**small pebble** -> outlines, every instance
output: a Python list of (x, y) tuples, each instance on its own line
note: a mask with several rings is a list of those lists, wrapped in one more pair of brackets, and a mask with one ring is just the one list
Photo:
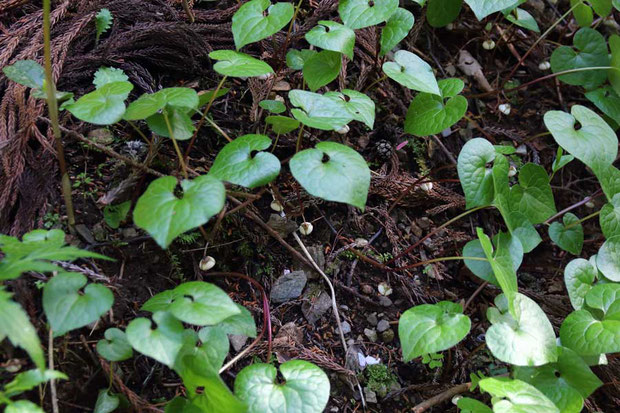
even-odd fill
[(369, 324), (373, 326), (377, 326), (378, 322), (378, 319), (376, 313), (372, 313), (366, 317)]
[(379, 321), (377, 325), (377, 330), (380, 334), (381, 333), (389, 329), (390, 327), (390, 325), (388, 321), (384, 319), (383, 319)]
[(347, 321), (343, 321), (341, 325), (343, 334), (349, 334), (351, 331), (351, 326)]
[(378, 335), (375, 329), (371, 329), (365, 328), (364, 331), (365, 336), (372, 342), (374, 343), (375, 342), (378, 340)]
[(393, 330), (391, 329), (389, 329), (381, 333), (381, 338), (383, 342), (388, 343), (392, 342), (394, 340), (395, 334)]
[(386, 307), (390, 307), (393, 304), (391, 299), (385, 296), (380, 296), (379, 298), (379, 302), (382, 306)]

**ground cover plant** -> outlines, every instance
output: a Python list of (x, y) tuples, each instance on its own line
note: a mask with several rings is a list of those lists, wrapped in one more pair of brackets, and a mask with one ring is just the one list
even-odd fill
[(152, 0), (147, 5), (129, 1), (43, 1), (42, 8), (16, 0), (0, 6), (1, 37), (0, 121), (3, 176), (0, 252), (0, 405), (8, 413), (53, 411), (269, 412), (376, 411), (549, 412), (614, 411), (619, 408), (620, 298), (620, 178), (617, 130), (620, 126), (620, 4), (610, 0), (544, 2), (539, 0), (361, 0), (205, 2)]

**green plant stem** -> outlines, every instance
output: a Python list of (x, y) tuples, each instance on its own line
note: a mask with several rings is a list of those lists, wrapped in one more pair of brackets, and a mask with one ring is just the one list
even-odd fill
[(279, 73), (286, 59), (283, 57), (285, 54), (289, 44), (293, 26), (295, 22), (301, 6), (303, 0), (299, 0), (295, 8), (294, 13), (288, 26), (287, 33), (283, 47), (281, 49), (280, 64), (276, 73)]
[(302, 124), (299, 131), (296, 144), (296, 153), (300, 152), (301, 146), (302, 137), (303, 133), (304, 125)]
[(183, 174), (185, 179), (188, 179), (188, 174), (186, 165), (184, 161), (183, 156), (176, 140), (169, 120), (168, 115), (165, 109), (162, 113), (171, 139), (173, 143), (176, 152), (179, 159), (179, 162), (181, 166)]
[(602, 195), (603, 193), (601, 189), (598, 189), (595, 193), (572, 205), (562, 210), (546, 220), (543, 224), (549, 225), (552, 221), (570, 211), (577, 208), (582, 205), (583, 205), (592, 200)]
[(277, 144), (279, 140), (280, 135), (281, 134), (277, 133), (273, 146), (271, 152), (273, 153), (275, 151)]
[(53, 77), (51, 57), (51, 24), (50, 20), (51, 0), (43, 0), (43, 24), (44, 46), (45, 70), (47, 100), (49, 116), (56, 145), (57, 156), (61, 177), (61, 187), (67, 214), (68, 223), (70, 232), (74, 232), (75, 222), (75, 217), (72, 199), (71, 188), (72, 187), (68, 172), (61, 135), (59, 123), (58, 106), (56, 96), (56, 89)]
[(599, 215), (601, 211), (599, 210), (595, 212), (591, 214), (590, 214), (585, 217), (566, 226), (565, 227), (564, 229), (568, 229), (580, 224), (586, 221)]
[(365, 92), (368, 92), (374, 85), (379, 83), (387, 79), (388, 77), (389, 76), (385, 75), (381, 77), (372, 82), (365, 90)]
[(195, 17), (193, 12), (189, 4), (188, 0), (182, 0), (182, 4), (185, 12), (190, 21), (190, 23), (194, 23), (195, 21)]
[[(54, 370), (54, 353), (53, 334), (53, 330), (49, 328), (48, 337), (48, 366), (49, 370)], [(50, 379), (50, 392), (52, 408), (53, 413), (59, 413), (58, 398), (57, 399), (56, 383), (55, 379)]]
[[(447, 221), (432, 231), (415, 243), (406, 249), (406, 250), (390, 260), (384, 265), (387, 266), (396, 260), (404, 256), (409, 253), (418, 246), (426, 240), (446, 227), (457, 221), (462, 218), (472, 213), (482, 209), (487, 208), (487, 206), (480, 206), (466, 211)], [(393, 270), (395, 271), (399, 269), (398, 268)]]
[(216, 98), (217, 94), (222, 87), (224, 83), (228, 76), (224, 76), (218, 84), (210, 100), (205, 108), (199, 121), (195, 131), (192, 137), (185, 153), (185, 159), (187, 159), (192, 149), (198, 134), (200, 130), (203, 125), (209, 111), (213, 103)]
[(130, 126), (138, 133), (141, 138), (145, 140), (145, 141), (149, 146), (150, 147), (152, 146), (152, 142), (132, 121), (127, 121)]
[(595, 70), (620, 70), (620, 69), (614, 67), (608, 66), (601, 66), (599, 67), (594, 67), (576, 68), (554, 73), (535, 79), (531, 81), (509, 89), (505, 90), (506, 94), (507, 93), (513, 92), (527, 87), (539, 82), (552, 78), (568, 74), (586, 71)]
[(206, 117), (207, 122), (208, 122), (223, 136), (229, 141), (227, 142), (231, 142), (234, 140), (230, 138), (227, 133), (222, 130), (213, 120), (208, 117)]
[(447, 261), (467, 260), (478, 261), (488, 261), (486, 258), (478, 257), (450, 256), (452, 257), (441, 257), (423, 261), (412, 264), (403, 267), (392, 269), (395, 271), (405, 270), (422, 266), (438, 262)]

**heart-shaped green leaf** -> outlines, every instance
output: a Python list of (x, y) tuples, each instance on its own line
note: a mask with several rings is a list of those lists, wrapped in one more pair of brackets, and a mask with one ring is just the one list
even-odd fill
[(338, 130), (350, 122), (353, 118), (345, 103), (317, 93), (299, 90), (293, 90), (289, 92), (289, 97), (291, 104), (302, 109), (292, 109), (291, 112), (294, 117), (306, 126), (323, 130)]
[(430, 65), (413, 53), (403, 50), (399, 50), (394, 55), (394, 61), (384, 63), (382, 67), (385, 74), (392, 79), (404, 86), (417, 91), (438, 95), (440, 96), (441, 94), (437, 81)]
[(474, 138), (467, 142), (461, 150), (458, 157), (457, 166), (459, 179), (465, 195), (467, 209), (476, 207), (490, 205), (493, 201), (494, 195), (492, 169), (487, 167), (488, 163), (493, 162), (496, 156), (496, 152), (492, 144), (483, 138)]
[(297, 120), (289, 117), (283, 116), (269, 116), (265, 118), (265, 123), (272, 126), (273, 131), (277, 134), (285, 134), (299, 128), (300, 122)]
[(136, 318), (129, 323), (126, 329), (126, 336), (128, 341), (135, 350), (169, 367), (173, 366), (178, 355), (184, 345), (192, 345), (196, 340), (195, 333), (191, 330), (185, 330), (181, 322), (169, 313), (158, 311), (152, 315), (152, 319), (157, 325), (156, 329), (152, 329), (152, 321), (146, 318)]
[(188, 140), (194, 135), (195, 127), (185, 108), (168, 107), (162, 111), (164, 112), (153, 115), (146, 119), (149, 128), (156, 134), (163, 137), (173, 138), (177, 140)]
[(404, 39), (412, 28), (415, 20), (413, 14), (409, 11), (403, 8), (397, 8), (396, 10), (388, 20), (383, 28), (382, 27), (380, 42), (380, 56), (383, 56), (389, 52)]
[(339, 23), (327, 20), (321, 20), (315, 27), (305, 34), (305, 38), (308, 43), (322, 49), (328, 50), (344, 54), (351, 60), (353, 57), (353, 50), (355, 42), (355, 34), (352, 29)]
[(275, 100), (262, 100), (259, 104), (260, 107), (272, 113), (278, 114), (286, 111), (286, 106), (281, 101)]
[(273, 5), (269, 0), (251, 0), (241, 6), (233, 16), (232, 21), (232, 30), (234, 40), (237, 50), (248, 44), (260, 41), (274, 34), (283, 28), (291, 19), (294, 13), (294, 8), (292, 4), (280, 2)]
[(495, 357), (504, 362), (519, 366), (538, 366), (557, 361), (556, 338), (551, 324), (542, 309), (531, 299), (516, 292), (514, 300), (515, 318), (508, 311), (508, 302), (504, 294), (496, 297), (495, 302), (496, 308), (488, 308), (487, 317), (492, 324), (486, 334), (486, 345)]
[(603, 284), (599, 283), (592, 288), (586, 295), (586, 302), (589, 308), (600, 310), (604, 317), (604, 319), (611, 319), (609, 318), (617, 319), (616, 314), (619, 310), (620, 298), (620, 284), (614, 283), (605, 283)]
[(388, 20), (397, 9), (399, 5), (399, 0), (378, 0), (374, 1), (364, 0), (340, 0), (338, 8), (339, 14), (344, 24), (353, 29), (358, 29), (379, 24)]
[(533, 386), (521, 380), (513, 380), (505, 378), (485, 378), (479, 382), (480, 389), (492, 395), (493, 411), (499, 413), (561, 413), (559, 409), (540, 391)]
[(608, 39), (611, 55), (611, 59), (610, 64), (612, 68), (608, 72), (608, 77), (611, 84), (616, 94), (620, 96), (620, 36), (613, 34)]
[(564, 279), (571, 303), (574, 309), (579, 310), (583, 308), (586, 294), (588, 293), (593, 286), (597, 275), (597, 269), (590, 261), (580, 258), (572, 260), (565, 268), (564, 273)]
[(119, 397), (111, 394), (108, 389), (103, 389), (99, 391), (97, 400), (94, 409), (94, 413), (110, 413), (117, 409), (120, 403)]
[(150, 299), (143, 305), (142, 309), (151, 312), (168, 311), (176, 318), (186, 323), (202, 326), (218, 324), (229, 317), (240, 313), (240, 311), (235, 304), (222, 289), (212, 284), (200, 281), (183, 283), (172, 290), (166, 291), (156, 295)]
[(181, 185), (183, 193), (179, 198), (174, 194), (177, 183), (176, 178), (170, 176), (159, 178), (152, 182), (143, 195), (139, 198), (133, 213), (134, 223), (139, 227), (147, 231), (162, 248), (166, 248), (178, 235), (204, 224), (223, 208), (225, 200), (225, 187), (220, 181), (208, 175), (204, 175), (192, 180), (182, 180)]
[(458, 399), (456, 404), (462, 413), (493, 413), (492, 409), (483, 403), (475, 399), (467, 397), (462, 397)]
[(110, 309), (114, 300), (112, 292), (105, 286), (98, 284), (88, 284), (85, 276), (78, 273), (60, 273), (49, 280), (46, 284), (43, 291), (43, 307), (55, 337), (61, 336), (67, 332), (87, 325), (95, 321)]
[(340, 92), (328, 92), (323, 95), (342, 101), (347, 109), (350, 113), (353, 119), (364, 123), (371, 129), (373, 128), (375, 117), (375, 103), (365, 94), (354, 90), (344, 89)]
[(235, 394), (248, 405), (248, 413), (321, 413), (327, 404), (330, 390), (330, 383), (326, 374), (319, 368), (313, 364), (302, 360), (291, 360), (280, 365), (280, 373), (284, 380), (284, 384), (277, 384), (276, 377), (278, 372), (276, 368), (269, 364), (259, 363), (245, 367), (236, 377), (234, 387)]
[(125, 82), (129, 81), (129, 77), (126, 75), (122, 69), (115, 68), (109, 67), (102, 67), (98, 69), (94, 76), (93, 84), (95, 85), (96, 89), (98, 89), (105, 85), (105, 84), (117, 82)]
[(577, 217), (571, 213), (566, 213), (563, 217), (563, 224), (556, 221), (551, 224), (549, 228), (549, 237), (554, 243), (564, 250), (569, 252), (574, 255), (580, 255), (584, 239), (583, 228)]
[(596, 356), (606, 353), (614, 353), (620, 351), (620, 320), (597, 320), (589, 311), (583, 310), (577, 310), (570, 314), (563, 322), (560, 329), (560, 338), (563, 345), (573, 350), (583, 356)]
[(5, 408), (4, 413), (46, 413), (39, 406), (32, 402), (27, 400), (19, 400), (12, 403)]
[(620, 236), (620, 193), (613, 196), (611, 201), (603, 206), (600, 211), (599, 221), (602, 231), (606, 238), (611, 238), (615, 236)]
[(313, 55), (306, 60), (303, 67), (303, 76), (307, 83), (310, 90), (315, 91), (331, 82), (339, 76), (342, 58), (340, 53), (327, 50), (322, 51)]
[(7, 78), (17, 83), (33, 89), (44, 89), (45, 73), (43, 67), (35, 61), (31, 60), (19, 60), (12, 65), (8, 65), (3, 68), (3, 72)]
[(447, 301), (443, 301), (435, 304), (424, 304), (413, 307), (404, 312), (399, 320), (398, 329), (401, 343), (404, 362), (409, 361), (424, 354), (433, 353), (445, 350), (454, 346), (458, 343), (469, 333), (471, 326), (471, 321), (464, 313), (461, 305)]
[(463, 0), (429, 0), (427, 8), (427, 20), (432, 27), (443, 27), (454, 21), (461, 11)]
[(118, 229), (122, 221), (124, 221), (128, 214), (131, 207), (131, 201), (126, 201), (122, 203), (115, 205), (106, 205), (103, 212), (104, 214), (104, 220), (108, 226), (114, 229)]
[[(554, 73), (573, 69), (608, 66), (609, 60), (607, 45), (604, 38), (598, 31), (586, 27), (579, 30), (575, 35), (573, 40), (576, 50), (569, 46), (561, 46), (554, 50), (550, 60), (551, 68)], [(605, 81), (607, 74), (606, 70), (589, 70), (563, 75), (557, 78), (568, 84), (584, 86), (587, 89), (593, 89), (599, 86)]]
[(616, 235), (606, 240), (599, 250), (596, 260), (596, 264), (599, 270), (606, 278), (615, 282), (620, 282), (620, 235)]
[(620, 98), (611, 86), (603, 86), (599, 88), (585, 93), (586, 98), (596, 105), (595, 106), (611, 119), (610, 125), (613, 129), (617, 129), (620, 124)]
[(128, 82), (115, 82), (106, 84), (98, 89), (83, 96), (74, 103), (66, 107), (75, 117), (83, 121), (98, 125), (108, 125), (113, 124), (121, 120), (126, 109), (124, 101), (126, 100), (133, 88), (132, 84)]
[(317, 51), (308, 49), (297, 50), (295, 49), (290, 49), (286, 55), (286, 63), (289, 68), (293, 70), (301, 70), (308, 59), (312, 56), (318, 53)]
[(363, 157), (356, 151), (344, 145), (333, 142), (320, 142), (312, 149), (307, 149), (297, 153), (289, 162), (290, 169), (294, 177), (309, 194), (329, 201), (342, 202), (352, 205), (364, 210), (370, 183), (370, 171)]
[(253, 188), (265, 185), (275, 179), (278, 175), (280, 171), (280, 162), (278, 158), (272, 154), (264, 151), (271, 146), (271, 139), (264, 135), (249, 134), (241, 136), (229, 143), (220, 150), (209, 172), (210, 175), (220, 180), (249, 188)]
[(96, 347), (98, 353), (108, 361), (122, 361), (131, 358), (133, 354), (132, 348), (128, 341), (124, 332), (117, 328), (110, 328), (105, 331), (104, 335), (105, 339), (99, 340)]
[(512, 11), (506, 15), (506, 19), (510, 22), (516, 25), (538, 33), (541, 31), (536, 20), (529, 12), (525, 10), (520, 8), (516, 8), (513, 13)]
[(144, 94), (128, 106), (123, 118), (126, 120), (142, 120), (151, 117), (163, 109), (168, 106), (184, 113), (195, 109), (199, 106), (200, 100), (198, 95), (194, 90), (189, 88), (174, 87), (172, 88), (166, 88), (152, 94)]
[(518, 4), (519, 0), (464, 0), (470, 7), (476, 16), (478, 20), (482, 20), (487, 16), (491, 14), (511, 7)]
[(273, 69), (266, 63), (262, 61), (243, 53), (237, 52), (230, 50), (219, 50), (209, 53), (210, 58), (219, 61), (213, 65), (213, 69), (220, 74), (231, 77), (252, 77), (265, 75), (274, 73)]
[[(517, 237), (507, 233), (501, 233), (493, 237), (493, 243), (496, 250), (496, 257), (502, 257), (509, 254), (515, 273), (521, 264), (524, 252), (522, 244)], [(495, 285), (499, 285), (496, 279), (491, 266), (488, 261), (471, 260), (465, 259), (464, 263), (475, 275)], [(486, 259), (485, 253), (479, 240), (472, 240), (466, 244), (463, 250), (463, 256), (468, 257), (477, 257)], [(505, 260), (508, 258), (501, 258)]]
[(542, 166), (532, 163), (528, 163), (521, 168), (519, 172), (519, 185), (516, 185), (511, 188), (508, 202), (511, 206), (511, 210), (516, 210), (525, 215), (532, 224), (536, 224), (541, 223), (556, 213), (555, 204), (547, 173)]
[(455, 78), (441, 80), (438, 84), (441, 92), (441, 96), (428, 93), (421, 93), (416, 96), (411, 103), (407, 112), (405, 123), (405, 131), (416, 136), (426, 136), (436, 134), (453, 125), (461, 119), (467, 110), (468, 103), (466, 98), (462, 96), (457, 96), (463, 88), (464, 84), (462, 80)]
[(198, 95), (199, 102), (197, 108), (201, 108), (208, 104), (209, 102), (227, 94), (230, 90), (230, 88), (222, 87), (218, 90), (216, 89), (199, 92)]

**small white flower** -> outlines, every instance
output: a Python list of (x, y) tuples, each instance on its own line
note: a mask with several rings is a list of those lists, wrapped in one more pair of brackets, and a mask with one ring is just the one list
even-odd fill
[(543, 61), (538, 65), (539, 70), (544, 71), (548, 70), (552, 67), (551, 66), (549, 61)]
[(596, 208), (595, 207), (595, 206), (594, 202), (590, 201), (589, 201), (587, 202), (586, 202), (585, 206), (590, 209)]
[(381, 295), (388, 296), (392, 294), (393, 290), (390, 286), (390, 285), (384, 282), (383, 282), (378, 285), (378, 291)]
[(348, 125), (344, 125), (339, 129), (335, 131), (339, 134), (343, 134), (343, 135), (349, 132), (350, 130), (349, 126)]
[(300, 225), (299, 230), (302, 235), (308, 235), (312, 233), (313, 229), (313, 225), (309, 222), (304, 222)]
[(449, 31), (452, 31), (454, 29), (454, 25), (453, 23), (449, 23), (449, 24), (445, 26), (445, 29)]
[(263, 74), (256, 77), (260, 80), (265, 80), (269, 79), (272, 75), (272, 73), (265, 73), (267, 74)]
[(280, 212), (284, 210), (283, 206), (281, 205), (279, 201), (274, 199), (271, 203), (270, 205), (271, 209), (277, 212)]
[(508, 177), (513, 177), (517, 174), (517, 170), (515, 166), (511, 165), (509, 167), (508, 173)]
[(285, 99), (280, 95), (275, 95), (274, 100), (277, 101), (284, 103), (285, 101)]
[(505, 104), (501, 104), (498, 106), (498, 110), (505, 115), (509, 115), (511, 112), (511, 105), (508, 103), (503, 103)]
[(361, 248), (362, 248), (366, 247), (369, 243), (369, 241), (363, 238), (356, 238), (354, 242), (356, 247)]
[(199, 266), (200, 270), (204, 271), (208, 271), (209, 270), (215, 266), (216, 262), (214, 258), (210, 256), (206, 256), (201, 259)]
[(420, 188), (426, 192), (430, 192), (433, 188), (433, 183), (431, 182), (427, 182), (420, 184)]
[(489, 39), (483, 42), (482, 47), (486, 50), (490, 50), (494, 49), (496, 45), (494, 41)]

